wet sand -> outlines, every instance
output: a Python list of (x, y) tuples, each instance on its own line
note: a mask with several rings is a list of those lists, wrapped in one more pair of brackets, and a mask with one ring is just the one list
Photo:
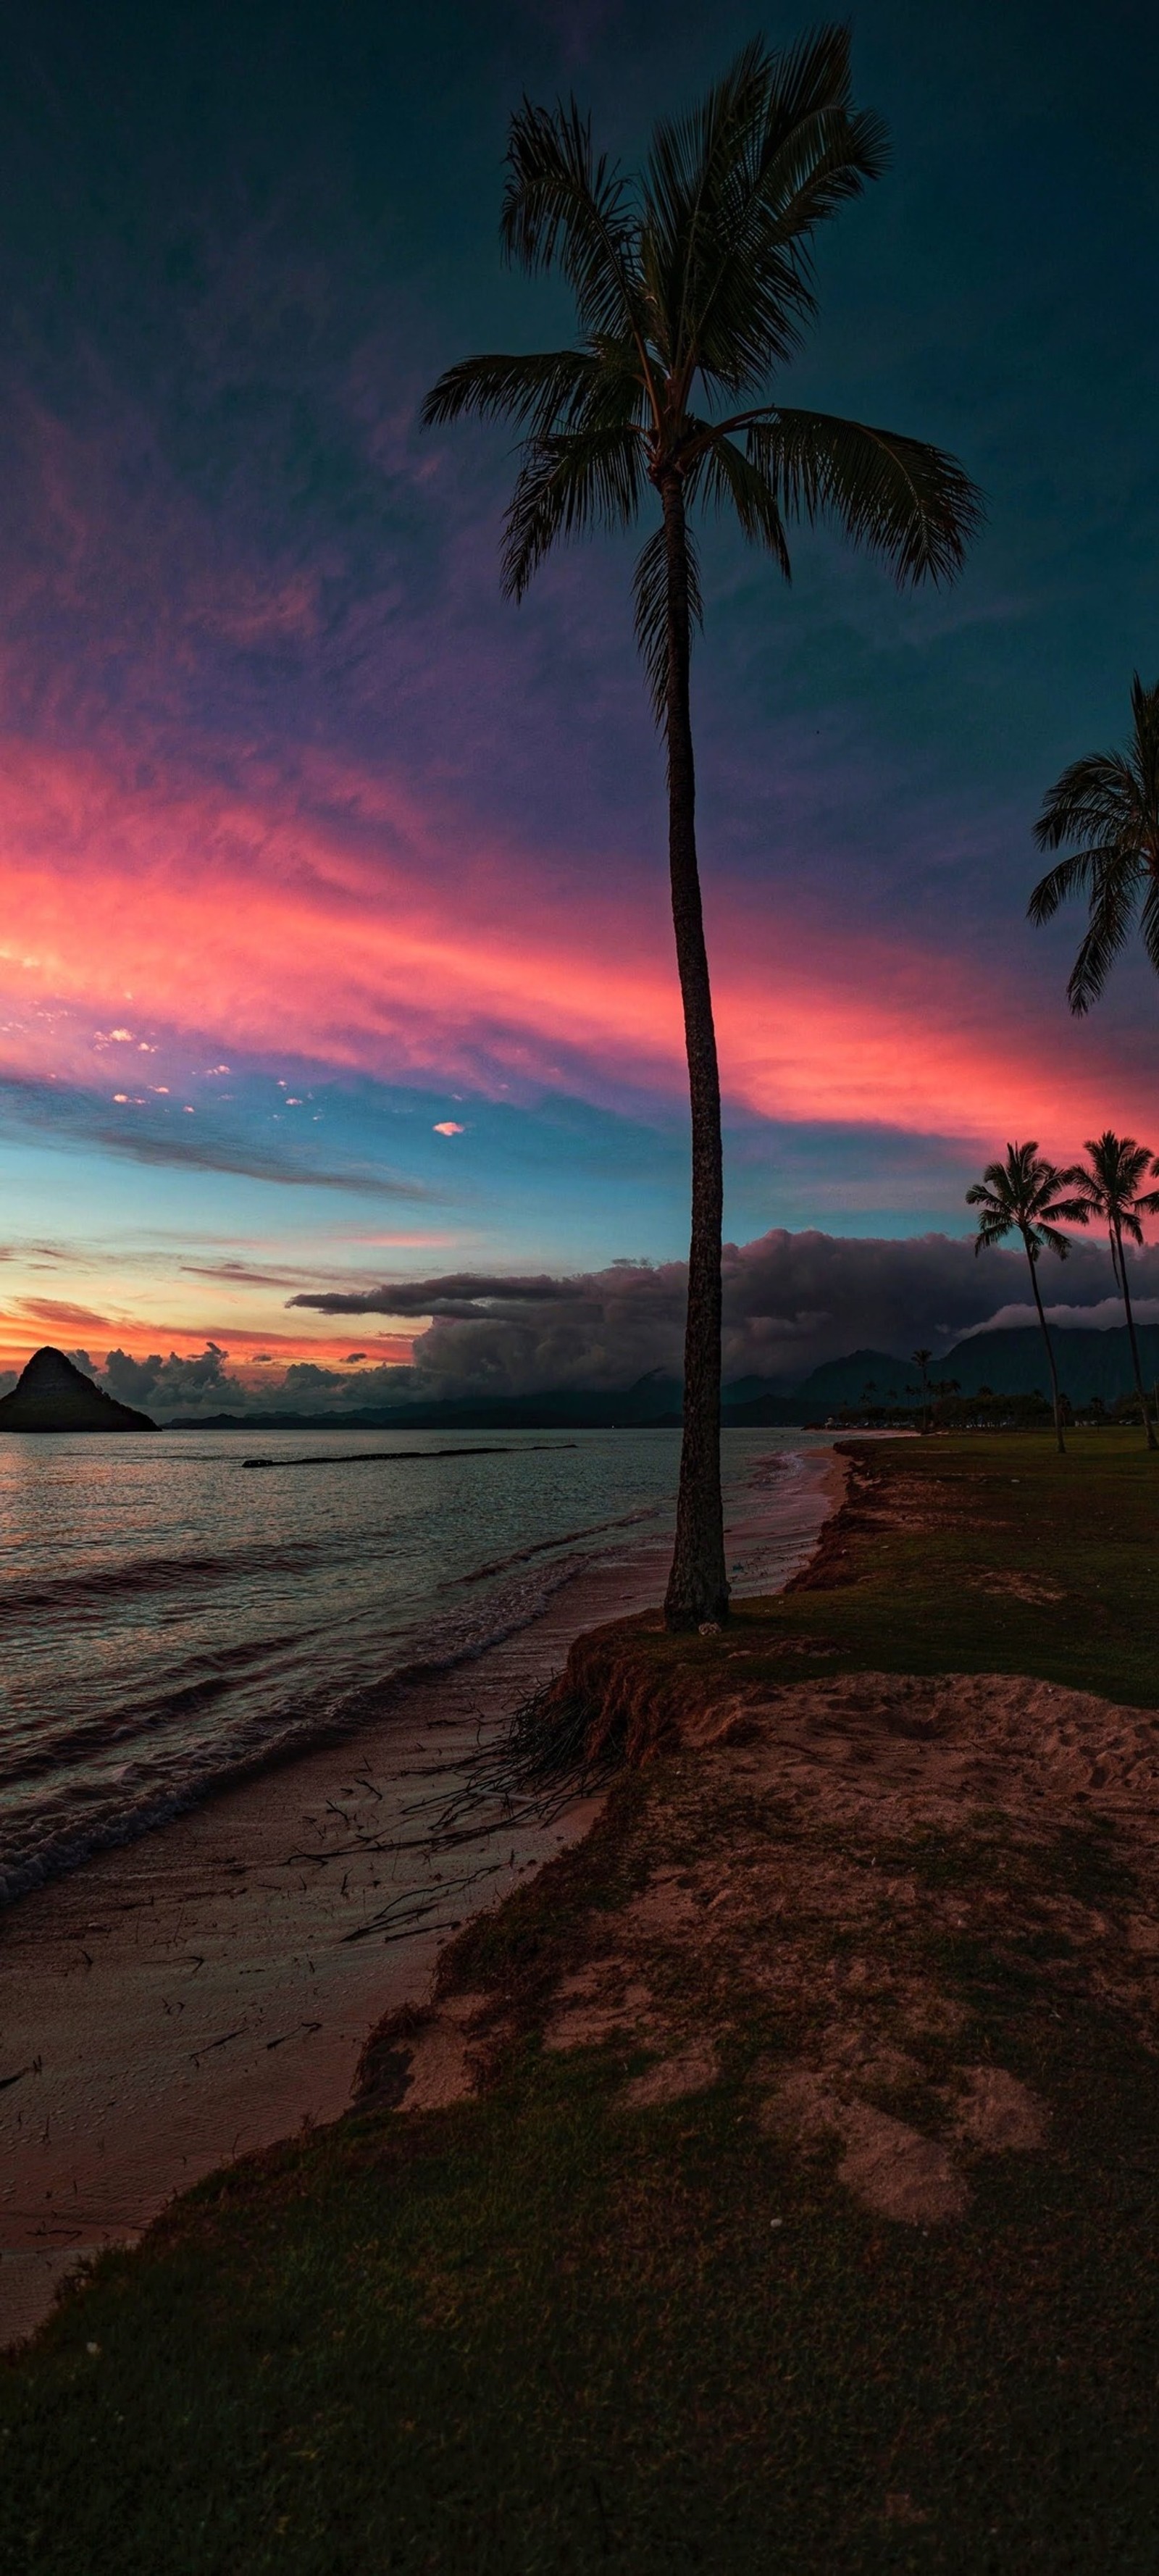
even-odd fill
[[(0, 1962), (0, 2344), (22, 2338), (43, 2319), (61, 2275), (104, 2246), (135, 2239), (172, 2195), (223, 2163), (346, 2110), (359, 2054), (369, 2029), (388, 2009), (424, 1996), (447, 1930), (505, 1895), (520, 1875), (587, 1830), (599, 1801), (577, 1802), (552, 1822), (493, 1829), (485, 1843), (432, 1851), (423, 1800), (452, 1795), (479, 1740), (498, 1732), (516, 1703), (560, 1666), (579, 1631), (659, 1600), (668, 1544), (638, 1541), (564, 1586), (534, 1623), (473, 1661), (396, 1692), (371, 1725), (219, 1795), (204, 1806), (22, 1898), (1, 1920)], [(775, 1469), (730, 1524), (730, 1557), (743, 1552), (750, 1571), (738, 1590), (773, 1589), (807, 1554), (844, 1472), (828, 1450), (810, 1455), (786, 1521)], [(430, 1911), (400, 1935), (400, 1923), (424, 1903)]]

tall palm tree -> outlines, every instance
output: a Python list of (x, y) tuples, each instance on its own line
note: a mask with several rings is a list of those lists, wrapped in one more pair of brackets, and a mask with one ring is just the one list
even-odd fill
[(1144, 1387), (1126, 1265), (1124, 1236), (1140, 1245), (1144, 1242), (1141, 1215), (1159, 1212), (1159, 1191), (1143, 1192), (1141, 1181), (1154, 1173), (1152, 1150), (1129, 1137), (1119, 1138), (1109, 1129), (1099, 1138), (1086, 1141), (1087, 1162), (1076, 1165), (1061, 1177), (1085, 1202), (1091, 1215), (1107, 1225), (1115, 1280), (1124, 1305), (1136, 1389), (1149, 1450), (1156, 1451), (1157, 1442)]
[(928, 1367), (932, 1354), (931, 1349), (922, 1347), (915, 1350), (910, 1356), (920, 1372), (922, 1405), (922, 1432), (927, 1432), (930, 1426), (929, 1413), (929, 1392)]
[(1052, 1389), (1054, 1419), (1058, 1451), (1065, 1454), (1058, 1381), (1054, 1353), (1038, 1283), (1037, 1264), (1046, 1247), (1065, 1260), (1070, 1247), (1060, 1225), (1088, 1223), (1091, 1208), (1084, 1198), (1063, 1196), (1071, 1177), (1039, 1155), (1036, 1141), (1024, 1145), (1008, 1144), (1005, 1163), (995, 1161), (987, 1167), (981, 1181), (968, 1188), (966, 1204), (980, 1208), (975, 1253), (995, 1245), (1014, 1229), (1020, 1233), (1027, 1256), (1035, 1302), (1046, 1351)]
[(469, 415), (510, 418), (521, 432), (520, 466), (506, 522), (503, 588), (517, 600), (555, 543), (596, 529), (626, 529), (650, 506), (657, 516), (635, 566), (636, 632), (667, 753), (671, 895), (691, 1098), (692, 1208), (685, 1351), (684, 1423), (674, 1556), (665, 1606), (669, 1627), (684, 1628), (727, 1615), (719, 1452), (722, 1176), (719, 1077), (697, 858), (689, 681), (691, 640), (703, 613), (693, 514), (727, 510), (788, 579), (787, 520), (827, 518), (884, 560), (901, 584), (953, 576), (981, 514), (978, 492), (950, 456), (910, 438), (811, 410), (790, 409), (771, 395), (771, 379), (798, 348), (815, 309), (810, 266), (813, 235), (885, 165), (884, 129), (852, 106), (849, 31), (825, 26), (778, 56), (754, 40), (691, 114), (656, 125), (645, 169), (632, 179), (593, 151), (590, 128), (573, 102), (550, 110), (524, 101), (511, 123), (500, 237), (507, 256), (532, 271), (560, 268), (576, 300), (579, 345), (540, 354), (476, 356), (447, 370), (425, 401), (429, 425)]
[(1065, 898), (1085, 892), (1089, 905), (1089, 924), (1068, 983), (1071, 1012), (1081, 1016), (1101, 994), (1113, 960), (1124, 947), (1141, 906), (1139, 927), (1149, 960), (1159, 974), (1159, 683), (1147, 690), (1136, 671), (1131, 688), (1133, 734), (1126, 751), (1090, 754), (1068, 766), (1047, 795), (1033, 833), (1041, 850), (1058, 850), (1069, 840), (1080, 843), (1036, 884), (1027, 909), (1031, 920), (1040, 924), (1051, 918)]

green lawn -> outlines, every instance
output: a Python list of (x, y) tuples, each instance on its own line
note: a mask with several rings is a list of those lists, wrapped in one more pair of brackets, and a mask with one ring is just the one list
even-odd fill
[[(508, 2576), (603, 2570), (849, 2576), (861, 2569), (1152, 2576), (1159, 2558), (1156, 2062), (1117, 2013), (1076, 1981), (1044, 1983), (1036, 1948), (940, 1939), (939, 1966), (968, 2015), (970, 2048), (1020, 2071), (1057, 2106), (1050, 2157), (994, 2159), (962, 2224), (923, 2234), (860, 2213), (830, 2171), (759, 2134), (741, 2046), (713, 2090), (626, 2121), (615, 2105), (626, 2063), (613, 2046), (551, 2057), (537, 2043), (536, 2000), (641, 1876), (690, 1755), (625, 1778), (596, 1832), (459, 1945), (463, 1979), (513, 1994), (523, 2032), (498, 2087), (478, 2102), (419, 2118), (363, 2115), (225, 2174), (188, 2197), (137, 2254), (111, 2257), (0, 2382), (0, 2569), (56, 2576)], [(685, 1648), (715, 1688), (752, 1669), (794, 1679), (787, 1636), (836, 1650), (799, 1668), (1020, 1669), (1159, 1705), (1158, 1470), (1125, 1434), (1076, 1435), (1063, 1462), (1036, 1436), (897, 1444), (890, 1458), (927, 1501), (932, 1527), (854, 1526), (841, 1584), (746, 1610), (723, 1638)], [(1032, 1855), (1043, 1888), (1067, 1886), (1113, 1911), (1132, 1899), (1131, 1871), (1112, 1834), (1081, 1821)], [(927, 1885), (985, 1886), (1003, 1830), (993, 1815), (977, 1839), (927, 1841), (904, 1856)], [(1063, 1592), (1049, 1605), (984, 1588), (1009, 1573)], [(667, 1661), (671, 1643), (643, 1635), (638, 1650)]]
[[(819, 1670), (1020, 1671), (1139, 1706), (1159, 1706), (1159, 1459), (1146, 1454), (1139, 1431), (1073, 1431), (1062, 1459), (1050, 1434), (967, 1435), (860, 1445), (868, 1476), (904, 1480), (906, 1516), (925, 1525), (882, 1527), (871, 1490), (863, 1506), (855, 1494), (836, 1582), (738, 1606), (729, 1630), (727, 1663), (714, 1641), (641, 1638), (641, 1650), (656, 1662), (702, 1668), (711, 1687), (764, 1670), (776, 1681), (807, 1678)], [(812, 1650), (797, 1660), (784, 1646), (797, 1638)], [(1000, 1587), (1023, 1579), (1037, 1600)], [(738, 1668), (734, 1651), (743, 1642), (753, 1661)], [(819, 1666), (815, 1648), (829, 1650)]]

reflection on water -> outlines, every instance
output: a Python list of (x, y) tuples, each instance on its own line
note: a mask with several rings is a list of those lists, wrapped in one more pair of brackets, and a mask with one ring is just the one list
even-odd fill
[[(295, 1433), (246, 1438), (228, 1433), (0, 1438), (0, 1888), (9, 1895), (100, 1844), (144, 1828), (250, 1764), (372, 1714), (403, 1673), (462, 1659), (533, 1618), (551, 1593), (589, 1563), (619, 1557), (664, 1532), (671, 1517), (680, 1437), (675, 1431), (509, 1434), (468, 1448), (437, 1434)], [(726, 1483), (736, 1509), (766, 1460), (813, 1445), (807, 1435), (757, 1431), (725, 1434)], [(759, 1589), (760, 1564), (751, 1563), (736, 1580)], [(792, 1486), (792, 1455), (772, 1472)]]

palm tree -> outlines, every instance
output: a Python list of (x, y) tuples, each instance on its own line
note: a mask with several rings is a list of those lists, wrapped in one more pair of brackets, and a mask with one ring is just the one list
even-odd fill
[(1057, 850), (1070, 840), (1082, 844), (1051, 869), (1034, 888), (1028, 907), (1029, 918), (1039, 925), (1052, 917), (1063, 900), (1077, 893), (1088, 894), (1089, 924), (1068, 983), (1071, 1012), (1081, 1016), (1100, 995), (1113, 961), (1125, 945), (1141, 903), (1140, 929), (1149, 961), (1159, 974), (1159, 683), (1146, 690), (1137, 671), (1132, 682), (1133, 737), (1127, 751), (1091, 754), (1069, 765), (1047, 795), (1033, 833), (1041, 850)]
[(918, 1348), (911, 1354), (911, 1358), (920, 1371), (922, 1404), (922, 1427), (924, 1432), (929, 1429), (929, 1396), (928, 1365), (933, 1353), (929, 1348)]
[(667, 754), (671, 894), (691, 1099), (692, 1209), (685, 1347), (684, 1422), (674, 1555), (666, 1602), (668, 1626), (682, 1629), (727, 1615), (719, 1456), (722, 1176), (719, 1076), (697, 857), (689, 678), (692, 635), (703, 619), (698, 556), (690, 514), (727, 510), (788, 579), (786, 520), (827, 518), (886, 562), (900, 584), (953, 576), (981, 514), (978, 492), (950, 456), (910, 438), (771, 399), (771, 378), (799, 347), (815, 309), (810, 267), (813, 234), (884, 168), (886, 139), (878, 120), (852, 108), (849, 31), (825, 26), (778, 56), (754, 40), (692, 113), (657, 125), (644, 171), (631, 180), (593, 150), (590, 128), (573, 102), (548, 110), (525, 100), (511, 121), (500, 237), (507, 256), (531, 271), (560, 268), (576, 300), (579, 345), (540, 354), (476, 356), (448, 369), (425, 400), (426, 423), (506, 416), (521, 432), (520, 466), (505, 524), (504, 592), (521, 599), (538, 565), (561, 539), (634, 525), (649, 504), (658, 516), (635, 565), (636, 632)]
[(1048, 1359), (1058, 1451), (1065, 1453), (1058, 1382), (1054, 1354), (1038, 1283), (1037, 1264), (1045, 1247), (1064, 1260), (1071, 1248), (1058, 1227), (1065, 1224), (1087, 1224), (1091, 1212), (1087, 1200), (1062, 1196), (1071, 1177), (1039, 1155), (1036, 1141), (1024, 1145), (1008, 1144), (1005, 1163), (994, 1161), (966, 1194), (966, 1204), (980, 1208), (975, 1253), (995, 1245), (1014, 1229), (1021, 1234), (1029, 1265), (1034, 1299)]
[(1159, 1191), (1143, 1192), (1139, 1184), (1155, 1170), (1151, 1149), (1128, 1137), (1120, 1138), (1108, 1130), (1100, 1137), (1086, 1142), (1087, 1163), (1076, 1165), (1061, 1177), (1085, 1202), (1091, 1216), (1107, 1224), (1115, 1280), (1124, 1305), (1136, 1389), (1149, 1450), (1156, 1451), (1157, 1443), (1144, 1388), (1125, 1257), (1124, 1236), (1140, 1245), (1144, 1242), (1141, 1215), (1159, 1212)]

